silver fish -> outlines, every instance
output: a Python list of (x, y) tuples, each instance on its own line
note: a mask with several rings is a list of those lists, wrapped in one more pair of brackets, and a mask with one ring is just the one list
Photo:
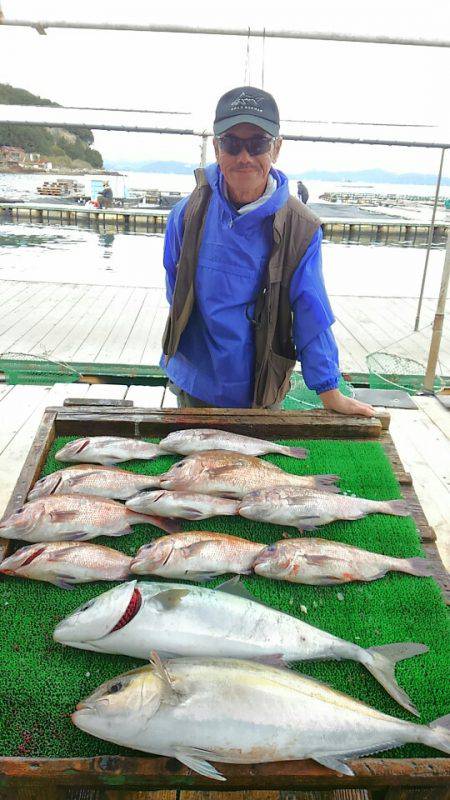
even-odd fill
[(37, 580), (45, 581), (66, 589), (71, 589), (76, 584), (102, 580), (107, 581), (121, 581), (126, 579), (130, 573), (131, 557), (119, 551), (100, 545), (74, 541), (70, 542), (38, 543), (21, 548), (5, 559), (0, 565), (0, 573)]
[(91, 495), (120, 500), (125, 500), (142, 490), (159, 486), (159, 476), (154, 476), (138, 474), (115, 467), (109, 467), (92, 464), (85, 465), (78, 464), (71, 467), (59, 470), (37, 481), (29, 493), (27, 500), (32, 501), (41, 497), (56, 494), (78, 494)]
[(90, 734), (126, 747), (177, 759), (193, 771), (210, 778), (223, 781), (227, 779), (210, 763), (253, 764), (305, 759), (309, 758), (341, 774), (354, 775), (347, 759), (411, 743), (422, 743), (450, 754), (450, 714), (426, 726), (392, 717), (308, 677), (290, 671), (245, 661), (230, 659), (183, 658), (162, 662), (153, 652), (151, 664), (111, 679), (102, 685), (90, 696), (78, 704), (71, 720), (77, 727)]
[(107, 466), (111, 466), (121, 462), (136, 459), (153, 459), (161, 455), (168, 455), (160, 446), (137, 439), (120, 437), (102, 436), (100, 437), (90, 437), (78, 439), (68, 443), (60, 450), (55, 455), (56, 460), (68, 462), (98, 463)]
[(233, 579), (220, 587), (220, 591), (193, 585), (132, 581), (120, 585), (90, 601), (59, 623), (54, 632), (55, 641), (78, 648), (100, 652), (120, 654), (146, 659), (151, 650), (174, 656), (202, 656), (296, 661), (326, 659), (349, 659), (361, 663), (384, 687), (389, 694), (412, 713), (418, 714), (409, 697), (397, 683), (394, 674), (396, 662), (428, 651), (425, 645), (414, 643), (390, 644), (366, 649), (314, 627), (299, 619), (261, 604), (247, 593), (245, 597), (235, 595), (247, 590)]
[(230, 499), (197, 493), (158, 490), (143, 492), (131, 498), (126, 503), (127, 507), (138, 512), (185, 519), (198, 520), (220, 515), (235, 515), (237, 511), (238, 501)]
[(213, 577), (227, 573), (250, 574), (256, 557), (265, 546), (239, 537), (207, 531), (190, 531), (162, 537), (141, 547), (132, 561), (131, 573), (143, 575), (150, 574), (169, 578), (195, 580), (207, 580)]
[(330, 493), (319, 490), (289, 486), (281, 486), (254, 491), (246, 495), (238, 506), (238, 514), (249, 519), (296, 527), (301, 531), (313, 530), (317, 527), (338, 520), (356, 520), (372, 513), (378, 513), (399, 516), (408, 516), (410, 512), (406, 502), (401, 500), (380, 501)]
[(164, 474), (160, 476), (160, 488), (183, 491), (192, 490), (207, 494), (213, 494), (239, 498), (251, 491), (269, 486), (285, 485), (289, 484), (298, 487), (320, 487), (324, 491), (339, 492), (338, 488), (332, 484), (339, 478), (335, 475), (317, 475), (301, 476), (289, 473), (270, 463), (255, 457), (222, 450), (212, 450), (189, 456), (174, 465)]
[(218, 449), (231, 451), (242, 454), (256, 456), (272, 453), (281, 454), (299, 459), (306, 459), (309, 453), (305, 448), (287, 446), (256, 438), (220, 430), (212, 429), (191, 429), (173, 432), (160, 441), (160, 446), (169, 451), (183, 455), (189, 455), (200, 452)]
[(177, 525), (163, 518), (135, 513), (126, 508), (123, 504), (109, 499), (80, 495), (53, 495), (30, 502), (12, 514), (0, 524), (0, 537), (36, 542), (87, 540), (100, 536), (121, 536), (132, 532), (131, 525), (139, 523), (149, 523), (169, 532), (175, 532)]
[(415, 557), (409, 558), (397, 558), (368, 551), (338, 542), (315, 538), (304, 538), (300, 539), (286, 539), (267, 546), (258, 554), (253, 566), (254, 572), (265, 577), (297, 583), (316, 585), (339, 584), (354, 581), (371, 581), (383, 577), (388, 571), (396, 571), (418, 576), (431, 576), (433, 572), (431, 562), (424, 558)]

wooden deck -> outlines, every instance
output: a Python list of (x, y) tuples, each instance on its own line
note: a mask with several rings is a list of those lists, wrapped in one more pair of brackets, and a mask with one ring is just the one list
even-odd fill
[[(46, 356), (51, 360), (123, 364), (154, 365), (159, 362), (161, 340), (167, 313), (165, 291), (161, 286), (151, 287), (108, 286), (71, 283), (36, 282), (0, 280), (0, 353), (12, 352)], [(350, 295), (331, 295), (332, 306), (337, 319), (334, 329), (340, 352), (342, 371), (356, 373), (368, 373), (365, 357), (368, 353), (388, 348), (388, 352), (414, 359), (426, 365), (436, 301), (425, 298), (419, 333), (413, 333), (417, 302), (414, 298), (384, 297), (357, 297)], [(450, 376), (450, 327), (447, 314), (440, 354), (440, 373)]]

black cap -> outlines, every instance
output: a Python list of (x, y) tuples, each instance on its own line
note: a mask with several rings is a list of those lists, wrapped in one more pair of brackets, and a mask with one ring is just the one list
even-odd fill
[(214, 135), (220, 135), (233, 126), (242, 123), (250, 123), (258, 126), (273, 136), (278, 136), (280, 124), (278, 107), (273, 96), (264, 90), (248, 86), (233, 89), (224, 94), (218, 101), (214, 123)]

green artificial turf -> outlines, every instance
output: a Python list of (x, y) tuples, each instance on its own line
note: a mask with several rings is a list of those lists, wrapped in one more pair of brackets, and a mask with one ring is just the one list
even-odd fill
[[(65, 591), (46, 583), (3, 576), (0, 583), (1, 625), (0, 696), (0, 754), (4, 756), (54, 757), (77, 757), (134, 752), (89, 736), (73, 726), (69, 716), (80, 699), (90, 694), (102, 682), (143, 663), (138, 660), (66, 648), (52, 641), (52, 631), (57, 622), (87, 600), (110, 588), (113, 584), (100, 582)], [(392, 573), (379, 581), (338, 586), (312, 587), (267, 580), (259, 576), (245, 578), (244, 583), (254, 595), (275, 608), (294, 615), (318, 627), (365, 647), (400, 641), (419, 641), (429, 646), (429, 653), (399, 663), (396, 670), (397, 679), (420, 711), (423, 724), (450, 712), (450, 687), (448, 679), (448, 618), (438, 584), (432, 579)], [(310, 457), (304, 461), (276, 455), (265, 458), (288, 471), (301, 474), (332, 473), (340, 474), (342, 490), (374, 499), (400, 498), (400, 489), (380, 443), (318, 440), (285, 443), (309, 447)], [(322, 527), (312, 534), (400, 557), (423, 555), (414, 521), (410, 518), (373, 515), (358, 521), (338, 522)], [(339, 662), (301, 662), (295, 668), (394, 716), (412, 720), (416, 719), (402, 709), (361, 665), (349, 661)], [(219, 517), (197, 522), (182, 522), (185, 529), (207, 529), (234, 534), (267, 543), (281, 539), (283, 527), (236, 518)], [(96, 541), (131, 554), (151, 538), (158, 538), (162, 533), (152, 526), (136, 525), (133, 534), (119, 538), (100, 538)], [(164, 473), (177, 458), (166, 456), (153, 461), (134, 461), (122, 466), (135, 472)], [(388, 752), (389, 757), (429, 757), (443, 754), (420, 745), (411, 744)], [(74, 437), (61, 437), (54, 442), (42, 474), (46, 475), (67, 465), (55, 461), (53, 454)], [(205, 585), (212, 587), (222, 580), (218, 579)]]

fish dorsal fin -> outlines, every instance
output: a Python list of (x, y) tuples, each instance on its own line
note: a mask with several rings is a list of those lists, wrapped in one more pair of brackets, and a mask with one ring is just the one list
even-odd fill
[(164, 590), (154, 595), (145, 602), (157, 606), (158, 610), (165, 611), (169, 611), (174, 610), (191, 591), (189, 587), (185, 588), (173, 589)]
[(343, 774), (350, 776), (354, 776), (354, 773), (351, 769), (340, 757), (329, 755), (331, 756), (320, 755), (322, 756), (313, 755), (312, 758), (317, 762), (328, 768), (337, 772)]
[(179, 694), (177, 693), (172, 684), (170, 677), (159, 656), (156, 651), (152, 651), (149, 660), (154, 672), (162, 682), (164, 688), (163, 691), (163, 702), (164, 702), (170, 705), (175, 705), (179, 702), (180, 698)]
[(238, 575), (215, 587), (215, 590), (221, 591), (244, 599), (253, 601), (254, 602), (267, 607), (267, 604), (252, 595), (250, 591), (246, 588), (245, 584), (240, 581), (240, 576)]
[(232, 464), (225, 465), (213, 467), (207, 467), (206, 473), (209, 478), (215, 478), (224, 475), (226, 475), (238, 468), (242, 468), (246, 466), (244, 461), (238, 460)]

